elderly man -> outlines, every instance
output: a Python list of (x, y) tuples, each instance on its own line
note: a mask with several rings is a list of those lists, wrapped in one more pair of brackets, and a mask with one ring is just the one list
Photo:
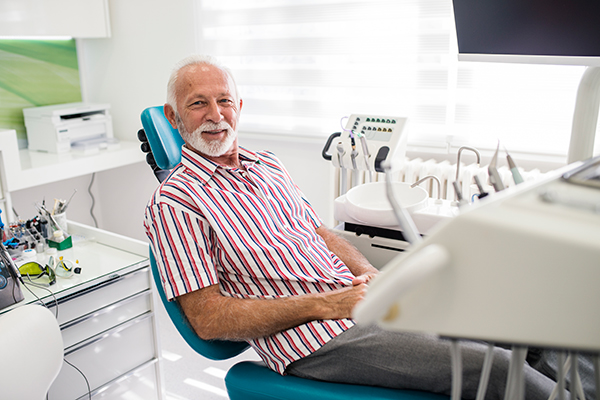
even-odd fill
[[(145, 225), (168, 298), (177, 300), (198, 335), (204, 339), (247, 340), (269, 368), (281, 373), (321, 380), (421, 390), (449, 394), (451, 390), (451, 365), (449, 344), (432, 336), (408, 333), (385, 332), (376, 327), (355, 325), (351, 317), (352, 308), (364, 297), (368, 281), (378, 272), (355, 248), (326, 228), (278, 159), (270, 152), (252, 152), (238, 145), (237, 128), (242, 105), (232, 74), (210, 56), (190, 56), (175, 67), (168, 84), (168, 101), (164, 108), (166, 117), (183, 137), (182, 161), (156, 191), (146, 208)], [(462, 349), (464, 371), (463, 398), (474, 398), (486, 348), (482, 343), (464, 342)], [(510, 353), (498, 347), (487, 399), (502, 399)], [(526, 365), (525, 370), (528, 399), (547, 399), (555, 382)]]

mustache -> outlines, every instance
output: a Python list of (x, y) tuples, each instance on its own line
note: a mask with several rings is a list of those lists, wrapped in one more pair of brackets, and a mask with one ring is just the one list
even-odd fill
[[(227, 130), (231, 134), (235, 132), (231, 125), (225, 121), (221, 121), (218, 123), (207, 121), (195, 129), (191, 134), (200, 134), (204, 131)], [(186, 129), (182, 119), (176, 111), (175, 116), (176, 124), (181, 135), (190, 133)]]
[(220, 121), (219, 123), (207, 122), (204, 123), (199, 126), (195, 131), (195, 133), (200, 133), (204, 131), (208, 131), (229, 130), (233, 130), (233, 129), (230, 124), (225, 121)]

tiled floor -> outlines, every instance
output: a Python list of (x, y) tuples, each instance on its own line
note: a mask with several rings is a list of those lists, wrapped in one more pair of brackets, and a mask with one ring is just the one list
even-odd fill
[(260, 360), (253, 350), (248, 350), (236, 358), (224, 361), (215, 361), (209, 360), (199, 355), (189, 348), (172, 324), (163, 306), (159, 304), (156, 311), (160, 344), (162, 351), (161, 365), (166, 395), (166, 400), (223, 400), (228, 399), (223, 378), (229, 367), (242, 360)]

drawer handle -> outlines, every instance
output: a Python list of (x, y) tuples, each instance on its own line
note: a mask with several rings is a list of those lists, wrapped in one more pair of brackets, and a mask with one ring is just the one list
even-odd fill
[[(149, 366), (158, 362), (158, 358), (154, 358), (137, 367), (110, 381), (98, 388), (91, 392), (91, 397), (93, 398), (99, 393), (104, 391), (111, 386), (122, 381), (131, 377), (138, 372)], [(83, 397), (86, 398), (88, 397)]]
[(66, 356), (76, 351), (85, 347), (93, 344), (105, 339), (115, 334), (119, 333), (128, 328), (153, 316), (155, 314), (151, 311), (148, 311), (140, 316), (125, 322), (112, 328), (108, 330), (76, 344), (64, 350), (64, 355)]
[[(132, 278), (138, 274), (143, 273), (148, 273), (149, 269), (148, 267), (142, 269), (123, 275), (116, 274), (112, 274), (107, 277), (107, 279), (90, 287), (81, 290), (61, 298), (58, 301), (58, 305), (62, 304), (66, 302), (80, 297), (101, 289), (108, 285), (115, 283), (124, 279), (128, 279)], [(51, 307), (55, 306), (55, 302), (53, 302), (47, 306)]]
[(66, 329), (102, 315), (107, 313), (122, 305), (129, 303), (140, 297), (145, 295), (147, 296), (151, 294), (150, 288), (140, 292), (139, 292), (128, 297), (122, 299), (114, 303), (109, 304), (102, 308), (93, 312), (61, 325), (61, 329)]

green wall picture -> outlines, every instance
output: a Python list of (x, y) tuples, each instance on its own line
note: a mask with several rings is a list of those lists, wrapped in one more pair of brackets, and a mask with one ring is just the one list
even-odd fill
[(81, 91), (75, 40), (50, 40), (46, 41), (32, 40), (4, 40), (0, 41), (0, 129), (16, 129), (20, 147), (25, 147), (27, 139), (22, 110), (24, 108), (81, 101)]

